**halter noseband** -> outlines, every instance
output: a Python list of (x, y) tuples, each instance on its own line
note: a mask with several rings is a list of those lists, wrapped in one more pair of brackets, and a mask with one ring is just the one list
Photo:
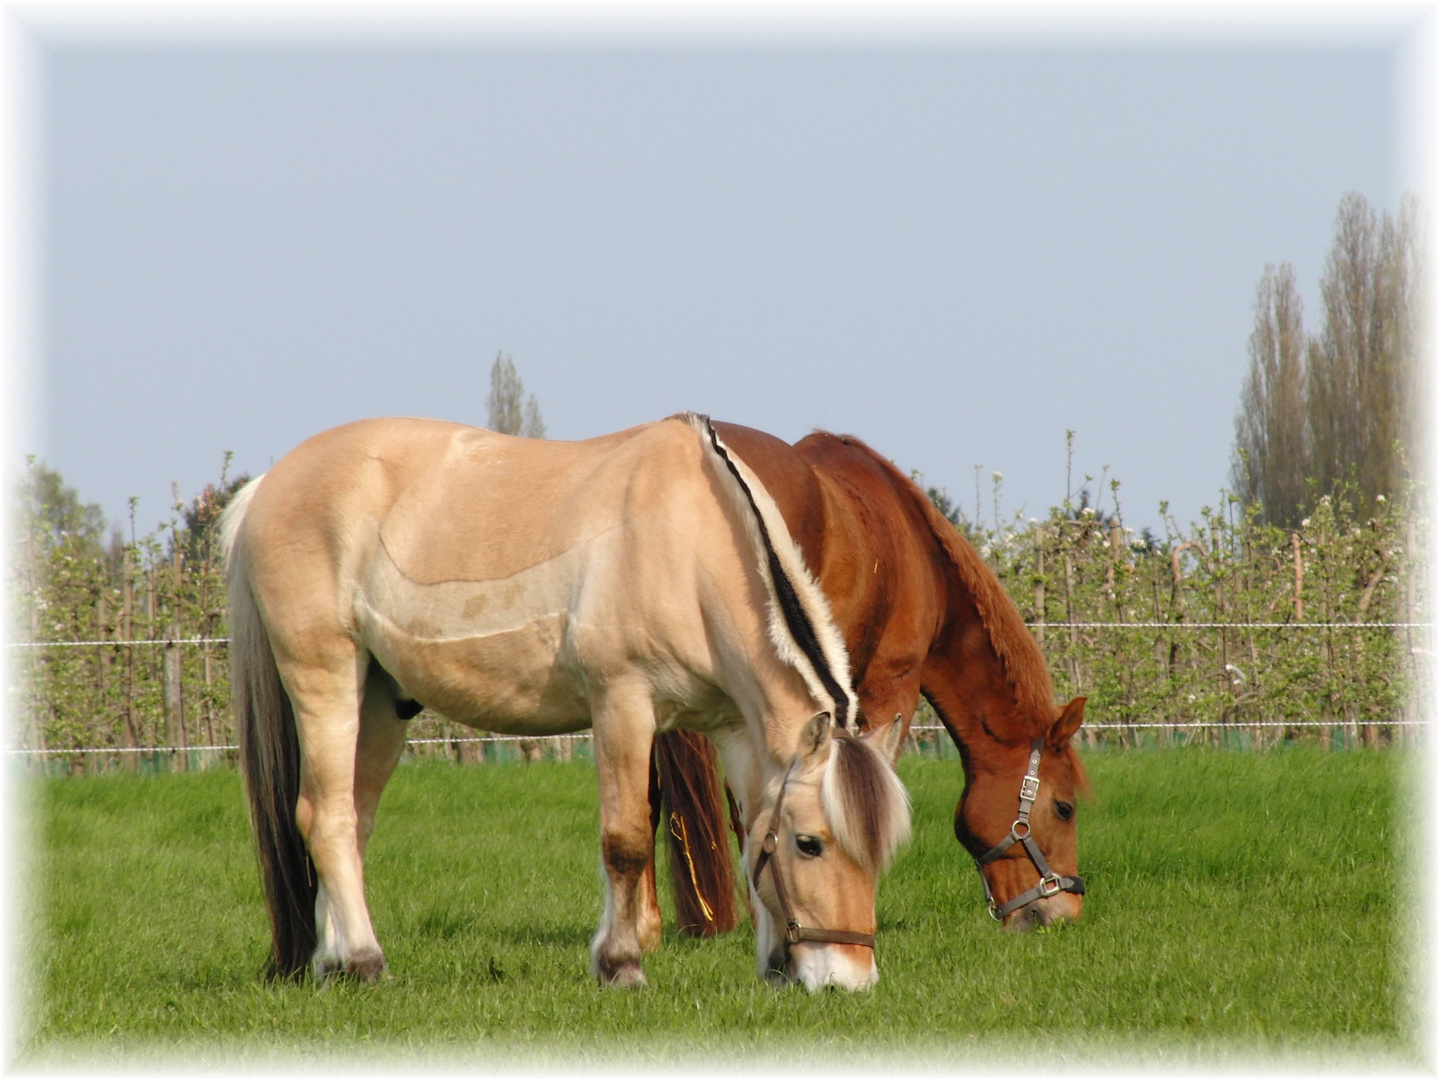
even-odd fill
[[(771, 869), (779, 907), (785, 923), (783, 946), (785, 958), (788, 964), (791, 946), (803, 941), (861, 945), (873, 949), (875, 945), (875, 935), (863, 933), (801, 926), (795, 918), (786, 893), (778, 862)], [(758, 892), (761, 873), (778, 848), (780, 814), (786, 787), (794, 767), (793, 762), (782, 781), (773, 813), (751, 879), (752, 887)]]
[[(989, 913), (997, 921), (1001, 921), (1012, 912), (1039, 898), (1052, 896), (1062, 891), (1082, 895), (1086, 892), (1081, 875), (1060, 876), (1051, 869), (1031, 834), (1029, 819), (1030, 810), (1039, 792), (1039, 769), (1042, 753), (1043, 739), (1034, 739), (1027, 770), (1021, 784), (1019, 811), (1008, 835), (986, 853), (974, 859), (980, 871)], [(1017, 842), (1022, 845), (1040, 875), (1040, 884), (998, 906), (982, 869), (998, 859)]]

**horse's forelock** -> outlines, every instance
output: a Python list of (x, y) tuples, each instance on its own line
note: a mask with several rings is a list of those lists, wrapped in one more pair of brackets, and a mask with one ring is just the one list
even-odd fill
[(908, 794), (891, 766), (868, 743), (838, 729), (833, 735), (831, 752), (827, 761), (821, 787), (822, 804), (827, 822), (838, 843), (865, 872), (876, 876), (886, 867), (899, 847), (908, 839), (910, 831), (910, 806)]

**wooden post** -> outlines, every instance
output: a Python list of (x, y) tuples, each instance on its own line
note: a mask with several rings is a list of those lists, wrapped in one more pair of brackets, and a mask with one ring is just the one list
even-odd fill
[(1293, 555), (1294, 577), (1294, 593), (1293, 604), (1295, 622), (1300, 622), (1304, 619), (1302, 594), (1303, 572), (1301, 554), (1301, 544), (1298, 531), (1292, 530), (1291, 537)]
[(1045, 602), (1046, 592), (1043, 526), (1037, 521), (1034, 528), (1035, 558), (1035, 575), (1034, 598), (1036, 617), (1035, 636), (1038, 643), (1044, 644), (1046, 621)]
[[(1420, 674), (1414, 637), (1413, 625), (1416, 621), (1415, 584), (1415, 541), (1413, 516), (1409, 516), (1406, 523), (1404, 555), (1405, 595), (1405, 643), (1409, 664), (1409, 680), (1401, 719), (1413, 722), (1419, 719)], [(1401, 745), (1418, 744), (1418, 733), (1407, 724), (1401, 726)]]
[[(1075, 622), (1073, 604), (1073, 565), (1070, 551), (1062, 546), (1062, 559), (1065, 594), (1066, 622), (1070, 625), (1069, 636), (1070, 652), (1069, 663), (1072, 685), (1072, 692), (1078, 692), (1081, 685), (1081, 672), (1079, 660), (1079, 630), (1072, 624)], [(1085, 745), (1090, 746), (1094, 745), (1094, 735), (1088, 727), (1081, 727), (1082, 735)]]
[[(28, 732), (28, 748), (39, 752), (28, 755), (29, 772), (45, 775), (48, 770), (44, 726), (40, 718), (43, 696), (37, 692), (43, 682), (42, 672), (45, 664), (45, 653), (38, 650), (27, 650), (29, 704), (27, 720)], [(30, 599), (29, 608), (29, 641), (37, 643), (40, 639), (39, 614), (41, 599), (35, 557), (36, 544), (33, 529), (27, 537), (27, 582)]]
[(184, 713), (183, 684), (183, 661), (182, 648), (177, 642), (182, 636), (180, 601), (183, 559), (181, 552), (177, 549), (174, 554), (173, 567), (172, 620), (169, 630), (169, 643), (164, 646), (162, 681), (162, 707), (164, 712), (167, 745), (179, 748), (172, 752), (172, 759), (179, 771), (188, 771), (188, 753)]
[[(102, 646), (97, 648), (96, 675), (97, 682), (96, 707), (97, 718), (106, 716), (109, 712), (107, 698), (107, 670), (110, 657), (107, 649)], [(96, 598), (96, 641), (106, 641), (108, 637), (106, 596), (102, 585)], [(109, 756), (97, 760), (97, 765), (103, 764)]]
[(123, 713), (124, 745), (132, 751), (123, 755), (131, 772), (138, 772), (140, 768), (139, 754), (135, 751), (140, 745), (134, 699), (134, 655), (133, 646), (127, 643), (134, 640), (134, 591), (133, 568), (127, 551), (123, 575), (122, 613), (119, 633), (126, 644), (123, 648), (124, 677), (123, 682)]
[[(1220, 666), (1219, 673), (1222, 691), (1233, 699), (1231, 676), (1228, 655), (1228, 637), (1225, 625), (1226, 608), (1224, 594), (1224, 561), (1219, 539), (1219, 525), (1213, 518), (1210, 527), (1212, 573), (1214, 577), (1214, 621), (1218, 623), (1219, 647), (1218, 653)], [(1219, 746), (1224, 730), (1216, 727), (1211, 743)], [(1229, 719), (1223, 710), (1219, 720), (1224, 723)]]

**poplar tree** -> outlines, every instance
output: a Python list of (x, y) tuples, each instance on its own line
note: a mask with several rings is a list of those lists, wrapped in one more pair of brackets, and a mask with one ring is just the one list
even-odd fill
[(526, 398), (523, 384), (510, 357), (501, 352), (497, 354), (490, 373), (491, 388), (488, 403), (488, 427), (495, 432), (534, 438), (544, 438), (545, 428), (537, 401), (533, 393)]
[(1250, 365), (1237, 414), (1232, 479), (1234, 489), (1270, 523), (1293, 527), (1305, 515), (1314, 494), (1345, 498), (1362, 514), (1380, 496), (1394, 496), (1423, 459), (1425, 376), (1421, 357), (1424, 275), (1422, 210), (1415, 195), (1404, 196), (1397, 216), (1376, 215), (1361, 194), (1349, 193), (1341, 200), (1320, 289), (1324, 321), (1319, 336), (1306, 337), (1292, 268), (1267, 266), (1256, 293), (1254, 326), (1249, 343)]
[(1301, 300), (1295, 285), (1293, 269), (1288, 263), (1277, 267), (1267, 266), (1255, 296), (1255, 325), (1249, 340), (1250, 368), (1236, 422), (1236, 461), (1231, 482), (1246, 503), (1259, 503), (1273, 523), (1292, 524), (1302, 515), (1307, 492), (1306, 483), (1305, 341)]

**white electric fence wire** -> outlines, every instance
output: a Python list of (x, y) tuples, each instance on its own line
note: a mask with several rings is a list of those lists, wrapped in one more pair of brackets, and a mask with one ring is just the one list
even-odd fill
[[(1241, 731), (1263, 728), (1284, 728), (1347, 727), (1346, 722), (1307, 720), (1301, 721), (1218, 722), (1150, 722), (1085, 724), (1087, 730), (1167, 729), (1173, 731), (1208, 730), (1216, 728)], [(175, 753), (189, 751), (228, 751), (240, 749), (235, 743), (222, 745), (135, 747), (108, 747), (53, 749), (11, 749), (7, 753), (18, 756), (39, 755), (54, 756), (84, 754), (141, 753)], [(476, 743), (496, 743), (566, 739), (571, 740), (589, 740), (592, 734), (586, 731), (559, 735), (531, 736), (496, 735), (468, 737), (408, 739), (406, 745)], [(1424, 727), (1431, 723), (1427, 720), (1388, 720), (1374, 723), (1375, 727)], [(940, 732), (946, 729), (940, 724), (915, 724), (910, 727), (910, 732)]]
[[(1432, 629), (1437, 624), (1423, 622), (1182, 622), (1139, 621), (1135, 622), (1032, 622), (1025, 624), (1032, 628), (1057, 629), (1168, 629), (1172, 630), (1229, 629), (1253, 630), (1277, 629)], [(172, 646), (179, 645), (228, 644), (228, 637), (194, 637), (174, 639), (154, 639), (10, 642), (9, 647), (19, 649), (96, 647)]]

